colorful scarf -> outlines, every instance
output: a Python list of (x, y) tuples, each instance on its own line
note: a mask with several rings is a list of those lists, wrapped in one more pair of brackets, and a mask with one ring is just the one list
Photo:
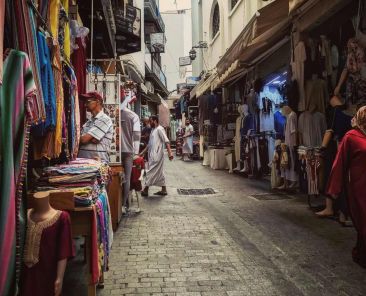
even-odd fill
[(29, 133), (31, 122), (35, 119), (31, 117), (33, 105), (32, 104), (36, 91), (36, 87), (31, 66), (27, 54), (11, 49), (4, 63), (3, 84), (0, 89), (0, 134), (2, 139), (6, 139), (6, 141), (0, 141), (0, 252), (1, 256), (0, 275), (0, 295), (14, 295), (16, 288), (16, 280), (19, 279), (21, 248), (25, 226), (23, 196), (24, 182), (26, 171), (28, 152)]

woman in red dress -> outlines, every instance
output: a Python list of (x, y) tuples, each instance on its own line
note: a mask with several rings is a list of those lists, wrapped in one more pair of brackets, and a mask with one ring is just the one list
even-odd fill
[(361, 107), (352, 121), (356, 128), (346, 133), (339, 147), (338, 153), (332, 168), (328, 186), (328, 194), (336, 198), (345, 188), (348, 192), (348, 203), (351, 216), (358, 235), (357, 242), (352, 254), (354, 261), (366, 269), (366, 106)]

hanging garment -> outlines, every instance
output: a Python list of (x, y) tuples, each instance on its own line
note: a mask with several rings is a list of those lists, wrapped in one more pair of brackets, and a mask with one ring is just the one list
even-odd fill
[(297, 120), (297, 116), (295, 112), (291, 112), (287, 117), (287, 119), (285, 129), (285, 142), (287, 146), (292, 147), (296, 146), (297, 142), (296, 137), (297, 139), (297, 133), (298, 127)]
[[(35, 106), (31, 104), (34, 100), (30, 99), (35, 96), (36, 88), (29, 59), (25, 53), (11, 49), (4, 63), (3, 84), (0, 88), (0, 138), (5, 140), (0, 141), (0, 250), (2, 261), (0, 268), (0, 295), (11, 295), (15, 293), (16, 260), (19, 264), (25, 226), (25, 221), (23, 213), (24, 206), (23, 201), (24, 179), (26, 172), (29, 135), (30, 124), (34, 118), (32, 118), (32, 110)], [(16, 270), (19, 272), (19, 265)]]
[(324, 80), (320, 79), (312, 79), (314, 80), (310, 80), (306, 81), (305, 89), (306, 95), (306, 110), (315, 110), (322, 113), (325, 113), (327, 105), (329, 100), (329, 96), (326, 83)]
[(312, 113), (305, 110), (299, 117), (298, 126), (298, 130), (301, 135), (302, 145), (306, 147), (320, 147), (322, 143), (324, 134), (327, 128), (326, 118), (324, 114), (319, 112)]
[(240, 160), (241, 156), (241, 150), (240, 152), (242, 138), (241, 135), (241, 128), (244, 116), (242, 115), (236, 119), (235, 137), (235, 158), (237, 163)]
[(54, 79), (52, 70), (51, 57), (50, 51), (47, 44), (46, 37), (41, 32), (37, 32), (38, 50), (42, 90), (46, 113), (46, 120), (33, 128), (32, 131), (33, 134), (39, 136), (44, 136), (48, 130), (54, 130), (56, 123), (56, 101)]
[[(86, 50), (85, 45), (81, 37), (76, 37), (75, 41), (78, 47), (78, 48), (73, 51), (71, 58), (72, 64), (75, 70), (75, 74), (77, 83), (77, 90), (79, 96), (86, 93), (86, 82), (87, 76), (86, 67)], [(85, 104), (80, 104), (79, 107), (80, 120), (80, 124), (84, 124), (86, 121), (86, 109)]]
[(11, 25), (15, 34), (13, 42), (15, 43), (17, 49), (28, 54), (29, 61), (31, 66), (36, 87), (37, 90), (32, 102), (33, 108), (32, 112), (34, 113), (34, 123), (39, 123), (46, 119), (45, 109), (41, 85), (38, 55), (38, 51), (36, 29), (36, 23), (33, 9), (28, 4), (26, 0), (21, 0), (19, 1), (11, 1), (7, 2), (7, 10), (11, 15)]
[(333, 196), (340, 195), (344, 188), (348, 194), (348, 201), (349, 209), (354, 226), (358, 234), (357, 244), (353, 251), (353, 260), (366, 268), (366, 202), (365, 198), (366, 194), (366, 165), (366, 137), (360, 130), (350, 130), (344, 137), (339, 147), (336, 159), (333, 166), (328, 185), (327, 193)]
[(294, 50), (291, 66), (292, 66), (292, 74), (293, 74), (292, 78), (297, 81), (299, 88), (299, 101), (298, 110), (300, 111), (304, 111), (305, 109), (305, 80), (304, 75), (305, 69), (304, 64), (307, 59), (305, 46), (304, 42), (300, 41), (296, 46)]
[(276, 111), (274, 114), (274, 129), (276, 132), (276, 139), (284, 140), (285, 138), (285, 134), (284, 134), (286, 122), (286, 118), (280, 111)]
[(28, 210), (27, 229), (23, 269), (21, 279), (21, 295), (38, 295), (43, 296), (54, 295), (58, 261), (74, 257), (75, 253), (72, 237), (70, 216), (67, 212), (57, 211), (53, 217), (44, 221), (36, 223), (31, 219), (31, 214), (34, 209)]

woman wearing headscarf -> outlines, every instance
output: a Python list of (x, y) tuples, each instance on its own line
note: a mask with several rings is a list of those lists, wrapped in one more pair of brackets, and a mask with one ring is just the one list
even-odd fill
[(357, 242), (352, 254), (354, 261), (366, 269), (366, 106), (360, 108), (353, 120), (354, 129), (346, 133), (339, 147), (337, 155), (333, 165), (328, 185), (327, 193), (335, 198), (341, 193), (344, 188), (348, 193), (348, 203), (349, 209), (353, 223), (358, 235)]

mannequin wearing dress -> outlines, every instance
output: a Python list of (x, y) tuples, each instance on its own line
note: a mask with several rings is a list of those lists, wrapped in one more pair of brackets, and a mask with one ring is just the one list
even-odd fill
[(244, 116), (243, 104), (238, 107), (239, 116), (236, 120), (236, 124), (235, 137), (234, 139), (235, 143), (235, 157), (237, 166), (234, 169), (234, 171), (238, 171), (241, 169), (240, 166), (240, 154), (241, 138), (241, 134), (240, 132), (241, 128), (241, 124), (243, 120)]
[(238, 108), (240, 115), (237, 119), (236, 124), (235, 147), (235, 152), (237, 167), (234, 169), (235, 171), (240, 170), (241, 166), (240, 165), (241, 160), (240, 159), (241, 140), (243, 136), (248, 135), (250, 134), (253, 128), (252, 118), (250, 113), (249, 112), (249, 108), (247, 104), (243, 104), (245, 105), (240, 105)]
[(295, 171), (295, 152), (294, 148), (297, 144), (297, 116), (295, 112), (288, 106), (284, 106), (281, 110), (282, 114), (287, 118), (286, 122), (285, 131), (285, 143), (289, 150), (289, 154), (288, 156), (291, 164), (289, 168), (285, 170), (284, 174), (282, 176), (284, 179), (284, 185), (278, 188), (279, 189), (295, 188), (297, 184), (297, 179), (298, 179), (297, 175)]
[(69, 214), (66, 212), (56, 210), (52, 208), (49, 202), (49, 192), (38, 192), (34, 194), (34, 207), (28, 211), (28, 221), (23, 263), (23, 271), (21, 281), (21, 295), (39, 295), (41, 296), (54, 295), (58, 296), (62, 294), (62, 285), (67, 262), (68, 259), (74, 256), (74, 251), (71, 233), (71, 226)]

